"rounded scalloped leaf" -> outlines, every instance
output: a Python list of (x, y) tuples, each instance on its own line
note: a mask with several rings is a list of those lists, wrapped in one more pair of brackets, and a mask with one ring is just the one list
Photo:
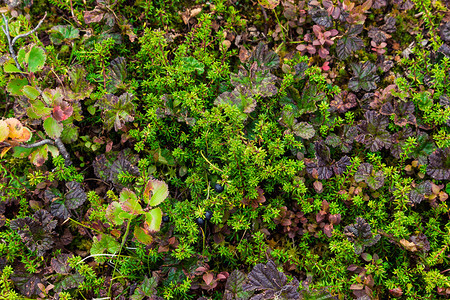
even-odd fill
[(9, 134), (9, 127), (7, 123), (5, 121), (1, 120), (0, 121), (0, 142), (2, 142), (8, 138)]
[(145, 231), (145, 230), (138, 226), (136, 226), (134, 230), (134, 237), (140, 242), (146, 245), (150, 245), (153, 241), (153, 237)]
[(26, 54), (26, 60), (28, 64), (28, 71), (33, 73), (43, 68), (46, 58), (45, 52), (43, 48), (37, 46), (33, 46), (30, 51)]
[(280, 4), (280, 0), (258, 0), (259, 4), (265, 8), (268, 9), (274, 9)]
[(16, 138), (16, 141), (21, 142), (27, 142), (31, 139), (32, 135), (32, 134), (31, 130), (26, 127), (23, 127), (22, 135), (18, 138)]
[(17, 139), (23, 136), (23, 126), (19, 120), (15, 118), (9, 118), (5, 120), (9, 128), (9, 138), (13, 139)]
[(156, 232), (160, 230), (160, 228), (162, 220), (162, 211), (159, 207), (154, 209), (153, 209), (146, 213), (145, 216), (145, 220), (144, 229), (149, 232)]
[(28, 80), (24, 78), (15, 78), (8, 82), (6, 89), (10, 94), (15, 96), (19, 96), (23, 95), (22, 88), (27, 85), (28, 85)]
[(63, 130), (63, 126), (60, 122), (56, 121), (53, 117), (49, 117), (44, 121), (43, 126), (47, 135), (54, 139), (60, 137)]
[[(149, 205), (154, 206), (158, 205), (162, 202), (168, 197), (169, 193), (167, 184), (163, 181), (158, 180), (154, 179), (150, 179), (147, 183), (144, 193), (144, 199)], [(151, 199), (150, 196), (150, 191), (152, 194)]]

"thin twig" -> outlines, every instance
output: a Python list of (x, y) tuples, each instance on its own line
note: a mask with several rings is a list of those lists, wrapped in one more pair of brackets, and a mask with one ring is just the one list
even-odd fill
[(18, 39), (26, 37), (36, 32), (39, 27), (41, 26), (47, 15), (47, 12), (45, 12), (44, 17), (41, 19), (36, 27), (30, 31), (26, 33), (18, 35), (11, 40), (11, 38), (9, 30), (9, 20), (3, 13), (2, 16), (5, 24), (1, 26), (2, 29), (6, 36), (8, 41), (9, 49), (10, 54), (14, 60), (17, 68), (21, 71), (23, 70), (18, 62), (17, 57), (13, 47), (15, 43), (16, 43)]
[(25, 37), (31, 34), (32, 34), (37, 31), (37, 29), (41, 26), (47, 15), (47, 12), (45, 12), (44, 16), (39, 22), (37, 26), (32, 30), (26, 33), (17, 35), (12, 41), (12, 47), (18, 39), (21, 38)]
[[(42, 24), (45, 19), (47, 15), (46, 11), (44, 15), (35, 28), (28, 32), (18, 35), (11, 40), (9, 29), (9, 20), (3, 13), (2, 16), (5, 24), (1, 26), (1, 27), (7, 38), (9, 47), (9, 51), (15, 62), (17, 68), (21, 71), (23, 71), (17, 59), (17, 56), (15, 52), (13, 47), (16, 42), (21, 38), (23, 38), (35, 33)], [(46, 139), (32, 144), (28, 144), (18, 145), (21, 147), (28, 148), (32, 148), (41, 146), (47, 144), (56, 145), (60, 153), (64, 159), (66, 167), (71, 165), (72, 163), (70, 156), (60, 138), (56, 138), (55, 140)], [(8, 143), (3, 143), (9, 146), (13, 146)], [(60, 78), (57, 76), (58, 80)]]
[(58, 138), (54, 140), (49, 139), (45, 139), (31, 144), (25, 144), (13, 145), (9, 143), (5, 142), (3, 142), (4, 145), (8, 147), (14, 147), (16, 146), (26, 148), (33, 148), (41, 146), (48, 144), (53, 145), (57, 147), (62, 157), (64, 158), (66, 167), (70, 166), (72, 163), (70, 156), (60, 138)]
[(71, 165), (72, 163), (70, 156), (65, 147), (63, 143), (60, 138), (56, 138), (58, 139), (55, 139), (55, 144), (57, 147), (60, 153), (64, 159), (65, 161), (65, 166), (67, 167)]
[[(17, 145), (15, 145), (19, 147), (28, 148), (32, 148), (41, 146), (46, 144), (55, 145), (54, 141), (49, 139), (45, 139), (38, 142), (31, 144), (21, 144)], [(2, 142), (8, 147), (14, 147), (16, 146), (10, 144), (6, 142)]]

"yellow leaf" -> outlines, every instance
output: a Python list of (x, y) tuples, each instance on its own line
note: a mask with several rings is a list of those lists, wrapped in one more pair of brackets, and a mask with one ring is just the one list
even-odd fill
[(281, 0), (258, 0), (259, 3), (265, 8), (269, 9), (273, 9), (279, 5), (280, 1)]
[(1, 142), (8, 138), (9, 134), (9, 129), (8, 125), (5, 121), (1, 120), (0, 121), (0, 142)]
[(403, 240), (400, 240), (400, 244), (408, 251), (414, 252), (418, 251), (418, 250), (415, 244), (414, 243), (409, 241), (405, 239), (401, 239)]
[(2, 150), (0, 154), (0, 158), (4, 158), (3, 157), (6, 153), (6, 151), (7, 153), (10, 148), (11, 150), (11, 147), (6, 147), (3, 149)]
[(9, 138), (14, 139), (21, 137), (23, 133), (23, 127), (20, 121), (15, 118), (9, 118), (4, 121), (8, 124), (9, 130)]

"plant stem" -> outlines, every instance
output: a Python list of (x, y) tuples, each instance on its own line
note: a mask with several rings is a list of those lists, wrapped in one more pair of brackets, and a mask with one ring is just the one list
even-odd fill
[[(126, 241), (127, 235), (128, 237), (131, 221), (131, 217), (128, 221), (125, 234), (124, 235), (122, 239), (122, 242), (120, 247), (119, 252), (117, 256), (120, 256), (123, 248)], [(108, 294), (106, 295), (111, 295), (112, 283), (115, 278), (114, 277), (117, 268), (117, 264), (114, 264), (114, 267), (108, 291)]]
[(11, 38), (9, 30), (8, 18), (3, 14), (2, 15), (5, 25), (2, 25), (1, 27), (6, 36), (8, 41), (9, 49), (10, 54), (14, 60), (17, 68), (21, 71), (22, 71), (22, 69), (17, 59), (17, 56), (15, 52), (13, 47), (15, 43), (16, 43), (18, 39), (26, 37), (36, 32), (39, 27), (41, 26), (47, 15), (47, 12), (45, 12), (44, 17), (41, 19), (36, 27), (30, 31), (23, 34), (20, 34), (15, 37), (11, 40)]
[(204, 155), (202, 151), (200, 151), (200, 153), (202, 156), (210, 165), (211, 166), (215, 169), (221, 172), (223, 172), (223, 170), (222, 170), (211, 163)]

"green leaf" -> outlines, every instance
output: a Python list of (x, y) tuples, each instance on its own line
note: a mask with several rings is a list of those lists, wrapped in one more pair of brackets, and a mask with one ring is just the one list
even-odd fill
[[(168, 188), (167, 184), (163, 181), (158, 180), (154, 179), (150, 179), (147, 183), (144, 193), (144, 199), (148, 204), (152, 206), (156, 206), (165, 200), (168, 196), (169, 195)], [(150, 199), (150, 196), (150, 192), (152, 192), (152, 195)]]
[(49, 116), (51, 114), (52, 110), (51, 108), (45, 106), (45, 104), (39, 99), (36, 100), (31, 102), (30, 101), (31, 105), (27, 108), (27, 116), (33, 119), (39, 119), (45, 116)]
[(86, 80), (87, 73), (84, 67), (80, 65), (73, 65), (68, 72), (68, 75), (70, 79), (70, 85), (64, 89), (65, 97), (75, 100), (81, 100), (87, 98), (91, 93), (94, 87)]
[(126, 89), (123, 83), (127, 77), (126, 60), (124, 57), (118, 57), (113, 60), (108, 68), (106, 76), (106, 89), (108, 93), (112, 94), (116, 93), (119, 89)]
[(184, 57), (182, 58), (181, 59), (181, 63), (182, 61), (181, 67), (184, 72), (190, 73), (196, 71), (200, 76), (203, 72), (204, 74), (204, 69), (205, 65), (204, 64), (193, 57)]
[(125, 188), (121, 191), (120, 196), (120, 198), (121, 206), (123, 210), (130, 213), (130, 214), (137, 215), (142, 214), (143, 212), (141, 205), (139, 204), (139, 200), (134, 192), (127, 188)]
[(48, 158), (48, 145), (43, 145), (43, 146), (36, 148), (35, 149), (31, 154), (30, 157), (30, 159), (33, 164), (38, 167), (42, 166)]
[(54, 158), (58, 156), (59, 156), (59, 150), (56, 146), (52, 145), (48, 145), (48, 151), (52, 156)]
[(362, 253), (361, 256), (366, 262), (371, 262), (373, 257), (372, 256), (371, 254), (367, 253)]
[(74, 125), (70, 123), (68, 124), (64, 124), (64, 128), (61, 135), (61, 139), (63, 142), (64, 143), (70, 143), (75, 142), (78, 138), (79, 134), (78, 131), (78, 127), (74, 126)]
[(25, 96), (32, 100), (35, 100), (40, 94), (40, 92), (35, 88), (29, 85), (27, 85), (23, 87), (22, 91)]
[(281, 0), (259, 0), (257, 1), (261, 4), (260, 5), (267, 9), (274, 9), (279, 5), (280, 1)]
[(153, 237), (145, 232), (145, 230), (138, 226), (136, 226), (134, 230), (134, 235), (137, 240), (143, 244), (148, 245), (149, 245), (152, 243), (153, 239)]
[(25, 48), (20, 48), (18, 52), (17, 57), (19, 63), (23, 68), (25, 61), (25, 57), (27, 53), (26, 52)]
[(130, 299), (133, 300), (141, 300), (145, 298), (148, 299), (148, 297), (153, 298), (156, 294), (157, 293), (156, 288), (158, 284), (158, 280), (154, 277), (148, 278), (146, 275), (142, 283), (135, 289), (134, 293), (131, 297)]
[(79, 38), (79, 30), (71, 25), (58, 25), (53, 27), (52, 26), (50, 37), (50, 39), (54, 45), (60, 45), (65, 40), (69, 40)]
[(225, 286), (224, 299), (238, 299), (245, 300), (249, 299), (252, 294), (251, 292), (247, 292), (243, 290), (243, 285), (247, 279), (245, 274), (242, 272), (238, 270), (234, 270), (230, 275), (228, 278)]
[(95, 235), (93, 238), (94, 242), (90, 250), (91, 255), (102, 254), (106, 252), (108, 252), (112, 254), (119, 252), (121, 246), (120, 245), (112, 236), (104, 234), (102, 234), (100, 239), (99, 241)]
[(33, 73), (43, 68), (44, 64), (45, 64), (46, 56), (43, 48), (37, 46), (33, 46), (30, 51), (26, 54), (25, 59), (28, 65), (28, 71)]
[(160, 230), (161, 223), (162, 219), (162, 212), (160, 208), (159, 207), (153, 209), (145, 214), (146, 223), (145, 224), (145, 229), (151, 232), (154, 231), (156, 232)]
[(11, 63), (9, 64), (4, 65), (4, 72), (7, 73), (26, 73), (24, 72), (23, 72), (17, 68), (15, 64)]
[(108, 207), (106, 211), (106, 217), (110, 220), (117, 225), (122, 225), (125, 220), (129, 220), (134, 216), (129, 213), (123, 210), (119, 202), (113, 201)]
[(66, 290), (76, 288), (83, 282), (85, 278), (81, 274), (77, 273), (73, 274), (71, 274), (65, 277), (59, 282), (55, 284), (55, 290), (60, 292), (62, 290)]
[(23, 95), (22, 88), (28, 84), (28, 80), (27, 79), (17, 78), (13, 78), (8, 84), (6, 88), (9, 93), (14, 96), (19, 96)]
[(306, 139), (310, 139), (315, 136), (315, 131), (312, 125), (308, 123), (304, 122), (299, 122), (293, 126), (294, 132), (294, 134), (301, 137), (302, 138)]
[(24, 158), (29, 156), (34, 149), (35, 148), (26, 148), (17, 146), (13, 148), (14, 150), (14, 152), (12, 156), (16, 158)]
[(126, 122), (130, 122), (134, 120), (133, 116), (135, 112), (135, 108), (132, 102), (134, 96), (129, 93), (125, 93), (118, 97), (112, 94), (108, 94), (103, 98), (97, 101), (95, 105), (101, 108), (102, 112), (102, 117), (104, 121), (104, 126), (109, 130), (111, 130), (113, 126), (117, 132), (119, 130), (124, 126)]
[(43, 126), (45, 131), (48, 136), (55, 139), (60, 137), (63, 130), (63, 125), (57, 121), (52, 117), (49, 117), (44, 121)]

